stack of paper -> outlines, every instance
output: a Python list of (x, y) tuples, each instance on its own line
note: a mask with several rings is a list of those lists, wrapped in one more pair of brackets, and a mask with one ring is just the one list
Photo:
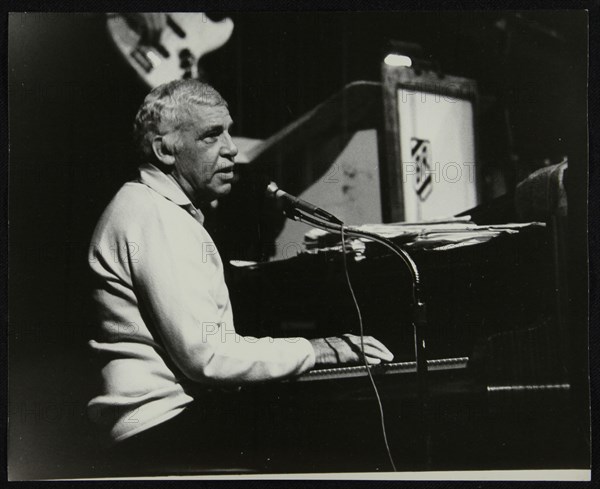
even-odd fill
[[(544, 227), (544, 223), (535, 222), (527, 223), (511, 223), (500, 225), (479, 225), (467, 220), (444, 221), (413, 223), (369, 224), (353, 227), (351, 229), (377, 234), (409, 249), (431, 249), (440, 250), (468, 246), (485, 242), (502, 235), (519, 233), (523, 228), (534, 227)], [(318, 229), (313, 229), (305, 234), (304, 243), (307, 250), (316, 250), (341, 246), (340, 234)]]

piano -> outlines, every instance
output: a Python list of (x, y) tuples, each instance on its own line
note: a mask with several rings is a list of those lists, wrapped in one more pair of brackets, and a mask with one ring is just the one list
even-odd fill
[[(440, 470), (556, 468), (557, 461), (572, 468), (584, 451), (573, 420), (569, 376), (564, 353), (565, 339), (556, 316), (557, 292), (551, 233), (544, 224), (535, 223), (510, 229), (476, 226), (479, 231), (495, 229), (488, 238), (458, 245), (422, 239), (427, 233), (399, 239), (419, 267), (427, 310), (426, 333), (427, 377), (425, 389), (418, 383), (412, 323), (411, 278), (401, 261), (385, 249), (368, 242), (362, 251), (353, 251), (347, 264), (364, 321), (364, 333), (380, 339), (396, 355), (392, 363), (369, 367), (383, 407), (388, 442), (398, 470)], [(250, 406), (260, 406), (255, 422), (272, 454), (267, 470), (276, 472), (387, 471), (391, 469), (383, 438), (376, 396), (364, 364), (334, 368), (315, 369), (298, 378), (242, 389)], [(238, 331), (246, 335), (323, 337), (360, 332), (356, 314), (345, 279), (341, 249), (337, 246), (321, 246), (284, 260), (231, 268), (227, 276)]]

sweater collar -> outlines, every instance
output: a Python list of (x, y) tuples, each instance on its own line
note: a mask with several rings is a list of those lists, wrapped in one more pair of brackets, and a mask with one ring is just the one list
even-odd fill
[(201, 211), (195, 207), (176, 181), (172, 176), (166, 174), (154, 165), (150, 163), (145, 163), (139, 167), (139, 181), (149, 187), (164, 197), (192, 214), (197, 220), (204, 221), (204, 217)]

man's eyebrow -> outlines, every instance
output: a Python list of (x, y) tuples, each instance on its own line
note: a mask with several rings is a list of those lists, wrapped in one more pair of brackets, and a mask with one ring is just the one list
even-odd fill
[(221, 124), (216, 124), (202, 128), (199, 132), (202, 134), (212, 132), (216, 130), (223, 130), (224, 128), (225, 127)]
[(199, 131), (199, 134), (204, 134), (212, 132), (217, 130), (222, 131), (227, 127), (229, 130), (233, 124), (233, 122), (227, 125), (227, 126), (223, 124), (215, 124), (204, 128)]

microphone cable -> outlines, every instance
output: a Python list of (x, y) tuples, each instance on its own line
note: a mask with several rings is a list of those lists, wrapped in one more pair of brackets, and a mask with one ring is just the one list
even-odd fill
[[(347, 250), (345, 240), (345, 236), (347, 229), (343, 224), (339, 225), (335, 224), (322, 222), (313, 216), (306, 215), (304, 212), (297, 210), (294, 215), (294, 219), (314, 226), (322, 229), (335, 230), (340, 232), (342, 242), (343, 260), (345, 276), (358, 316), (362, 358), (367, 374), (375, 395), (378, 407), (383, 440), (390, 464), (394, 472), (398, 472), (389, 446), (383, 406), (379, 392), (371, 372), (371, 366), (367, 363), (364, 345), (364, 327), (362, 315), (350, 278), (347, 259)], [(406, 262), (404, 256), (398, 252), (395, 252)], [(418, 284), (418, 273), (415, 278)], [(413, 263), (411, 258), (409, 262)], [(413, 280), (416, 275), (413, 274)], [(414, 269), (416, 273), (416, 265)]]
[(292, 211), (284, 212), (288, 218), (331, 232), (339, 232), (341, 236), (344, 268), (347, 281), (358, 316), (359, 322), (361, 344), (360, 348), (367, 373), (375, 394), (379, 410), (383, 438), (388, 457), (393, 471), (397, 471), (389, 446), (382, 402), (371, 372), (371, 366), (367, 363), (364, 348), (364, 328), (361, 311), (352, 286), (347, 265), (347, 252), (345, 240), (345, 235), (363, 238), (379, 243), (390, 250), (404, 262), (412, 278), (412, 289), (413, 315), (417, 311), (418, 318), (413, 316), (413, 326), (416, 365), (418, 377), (422, 376), (420, 380), (421, 388), (421, 395), (425, 396), (426, 386), (425, 375), (427, 371), (426, 358), (424, 354), (425, 342), (420, 336), (421, 325), (417, 323), (422, 322), (425, 304), (421, 301), (421, 286), (420, 275), (416, 264), (408, 253), (389, 239), (374, 233), (360, 230), (345, 226), (342, 221), (336, 222), (328, 222), (319, 217), (311, 215), (301, 209), (297, 208)]
[(370, 367), (366, 359), (364, 341), (364, 327), (362, 315), (352, 284), (349, 273), (347, 258), (347, 250), (345, 240), (344, 224), (340, 225), (340, 231), (342, 246), (344, 270), (347, 283), (356, 309), (359, 325), (362, 359), (376, 398), (378, 407), (382, 434), (385, 447), (389, 461), (394, 472), (397, 471), (389, 445), (382, 401), (377, 387), (372, 375)]

